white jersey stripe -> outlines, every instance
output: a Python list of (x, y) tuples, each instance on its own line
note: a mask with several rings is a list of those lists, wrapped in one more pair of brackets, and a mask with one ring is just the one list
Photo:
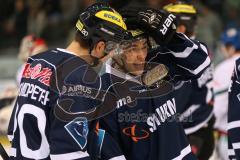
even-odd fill
[(182, 52), (177, 52), (171, 51), (171, 53), (174, 57), (179, 58), (185, 58), (189, 56), (193, 51), (193, 50), (198, 49), (198, 46), (195, 44), (194, 43), (192, 47), (188, 47)]
[(236, 121), (235, 121), (228, 123), (228, 128), (227, 126), (228, 130), (240, 127), (240, 120)]
[(203, 62), (199, 67), (194, 70), (191, 70), (187, 68), (180, 65), (177, 65), (180, 67), (186, 70), (195, 75), (197, 75), (199, 73), (205, 68), (209, 65), (210, 65), (211, 60), (210, 59), (208, 56), (205, 61), (204, 60), (204, 64)]
[(7, 136), (9, 141), (11, 142), (13, 140), (14, 136), (13, 135), (9, 135)]
[(9, 151), (9, 156), (17, 157), (16, 156), (16, 148), (10, 148)]
[(228, 156), (235, 156), (235, 152), (234, 149), (228, 149)]
[(212, 118), (213, 114), (213, 111), (208, 117), (208, 118), (204, 120), (204, 121), (197, 125), (196, 126), (184, 129), (186, 135), (188, 135), (197, 131), (205, 125), (206, 125), (208, 121)]
[(121, 156), (114, 157), (110, 159), (108, 160), (126, 160), (125, 156), (123, 155)]
[(51, 160), (71, 160), (87, 157), (89, 157), (89, 155), (86, 150), (85, 152), (82, 151), (76, 151), (78, 152), (74, 152), (62, 154), (51, 154), (50, 156)]
[(208, 51), (206, 47), (207, 46), (205, 46), (202, 44), (200, 44), (200, 46), (208, 56)]
[(171, 160), (181, 160), (187, 155), (190, 153), (191, 153), (191, 148), (189, 144), (188, 146), (183, 149), (180, 154), (180, 155), (173, 159)]
[(240, 142), (236, 143), (232, 143), (232, 144), (234, 151), (236, 149), (240, 149)]

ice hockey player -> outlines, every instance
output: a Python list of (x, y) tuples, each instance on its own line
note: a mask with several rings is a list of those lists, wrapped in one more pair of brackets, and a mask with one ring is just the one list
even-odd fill
[[(106, 70), (108, 74), (103, 75), (103, 78), (108, 75), (113, 85), (113, 90), (108, 90), (118, 94), (117, 108), (115, 111), (99, 120), (97, 127), (100, 135), (100, 147), (99, 151), (101, 159), (144, 160), (149, 159), (154, 160), (187, 159), (196, 159), (192, 152), (181, 124), (178, 121), (176, 112), (177, 104), (173, 89), (168, 85), (175, 86), (174, 82), (178, 80), (188, 80), (194, 78), (199, 78), (204, 71), (210, 64), (206, 46), (196, 41), (190, 39), (183, 34), (175, 32), (175, 15), (149, 8), (127, 8), (123, 15), (129, 28), (133, 29), (132, 34), (133, 38), (131, 43), (123, 45), (123, 53), (118, 56), (114, 56)], [(148, 37), (150, 34), (159, 46), (148, 54), (148, 44), (153, 44)], [(153, 64), (153, 68), (149, 71), (145, 69), (149, 65)], [(159, 62), (155, 66), (152, 62)], [(157, 82), (151, 83), (154, 78)], [(169, 21), (168, 25), (163, 23)], [(139, 26), (141, 30), (136, 30)], [(116, 87), (117, 83), (121, 87)]]
[[(202, 75), (199, 79), (190, 81), (188, 82), (180, 83), (176, 91), (178, 107), (176, 112), (181, 113), (180, 120), (182, 122), (185, 132), (187, 135), (193, 151), (197, 156), (199, 160), (203, 160), (208, 159), (212, 154), (214, 147), (214, 143), (213, 126), (214, 122), (213, 109), (213, 89), (212, 85), (213, 75), (213, 67), (209, 67)], [(177, 31), (185, 34), (192, 39), (195, 39), (195, 30), (197, 23), (197, 9), (190, 3), (183, 1), (178, 1), (178, 2), (170, 4), (164, 7), (165, 10), (177, 16)]]
[[(216, 116), (216, 122), (215, 127), (218, 131), (219, 137), (216, 144), (218, 146), (216, 147), (219, 158), (226, 160), (227, 159), (240, 159), (239, 146), (238, 148), (239, 141), (240, 143), (239, 134), (239, 101), (238, 97), (239, 92), (238, 88), (239, 62), (238, 58), (240, 58), (240, 33), (239, 29), (230, 27), (223, 33), (221, 38), (224, 45), (222, 50), (225, 50), (225, 54), (227, 55), (227, 59), (222, 62), (218, 65), (216, 67), (214, 74), (214, 87), (215, 97), (214, 112)], [(232, 76), (232, 81), (230, 80)], [(225, 154), (228, 153), (229, 155)]]
[(18, 95), (11, 118), (8, 131), (9, 139), (11, 142), (10, 159), (17, 160), (28, 160), (33, 159), (50, 160), (83, 160), (91, 159), (91, 146), (96, 143), (90, 143), (91, 139), (88, 138), (91, 133), (91, 125), (86, 118), (82, 117), (74, 119), (70, 117), (64, 117), (64, 113), (81, 113), (93, 108), (92, 107), (97, 103), (91, 89), (98, 89), (101, 85), (101, 80), (92, 68), (99, 65), (101, 60), (106, 57), (105, 51), (106, 47), (106, 42), (111, 41), (119, 43), (127, 35), (126, 26), (120, 14), (104, 3), (95, 3), (83, 11), (78, 18), (76, 25), (76, 33), (75, 38), (66, 49), (62, 49), (58, 48), (41, 53), (28, 58), (27, 62), (24, 69)]

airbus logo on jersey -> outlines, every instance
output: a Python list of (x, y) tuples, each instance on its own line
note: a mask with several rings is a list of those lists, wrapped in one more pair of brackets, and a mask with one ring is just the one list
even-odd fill
[(61, 94), (63, 95), (74, 96), (82, 96), (80, 95), (87, 97), (91, 97), (91, 95), (92, 91), (90, 87), (85, 86), (81, 85), (77, 85), (65, 86), (65, 84), (62, 88)]
[(146, 130), (137, 128), (136, 125), (133, 125), (133, 126), (125, 128), (122, 130), (123, 133), (128, 136), (131, 137), (132, 140), (136, 143), (140, 140), (145, 139), (149, 137), (149, 134)]
[(163, 123), (170, 117), (174, 115), (175, 115), (176, 111), (176, 107), (175, 98), (170, 99), (172, 100), (167, 100), (166, 103), (165, 103), (159, 107), (154, 111), (156, 112), (151, 115), (153, 116), (148, 117), (147, 120), (147, 124), (148, 124), (150, 128), (148, 129), (152, 132), (155, 132), (153, 131), (157, 130), (157, 126), (160, 126), (162, 122)]
[(51, 69), (46, 67), (44, 69), (40, 63), (32, 67), (28, 62), (25, 66), (25, 69), (24, 69), (22, 77), (24, 78), (37, 79), (38, 79), (38, 81), (45, 85), (49, 86), (50, 80), (51, 74), (52, 76), (52, 71)]
[[(176, 17), (175, 15), (171, 14), (169, 14), (168, 18), (167, 18), (162, 26), (162, 29), (161, 27), (160, 31), (164, 36), (168, 30), (168, 29), (171, 25), (173, 21)], [(176, 29), (176, 27), (175, 25), (172, 27), (175, 27), (174, 29)]]

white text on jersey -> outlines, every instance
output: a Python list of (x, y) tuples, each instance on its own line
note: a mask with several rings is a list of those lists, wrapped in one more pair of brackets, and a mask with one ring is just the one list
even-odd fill
[(154, 114), (151, 115), (153, 116), (148, 117), (147, 120), (147, 124), (148, 124), (150, 128), (148, 129), (152, 132), (155, 132), (153, 131), (157, 130), (157, 126), (160, 126), (162, 122), (163, 124), (167, 119), (168, 118), (172, 116), (176, 113), (176, 107), (175, 98), (172, 98), (172, 100), (166, 100), (168, 101), (156, 109)]
[(36, 85), (28, 83), (21, 83), (20, 86), (19, 96), (26, 97), (28, 97), (39, 102), (41, 102), (41, 104), (46, 105), (49, 100), (49, 91), (47, 91)]

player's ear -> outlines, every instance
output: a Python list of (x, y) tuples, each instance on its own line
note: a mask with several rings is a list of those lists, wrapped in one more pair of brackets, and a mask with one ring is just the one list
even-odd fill
[(176, 31), (181, 33), (185, 33), (186, 31), (186, 27), (184, 25), (180, 25), (178, 26)]
[(100, 58), (102, 58), (104, 55), (105, 46), (105, 42), (104, 41), (100, 41), (97, 43), (96, 44), (94, 48), (93, 56)]

